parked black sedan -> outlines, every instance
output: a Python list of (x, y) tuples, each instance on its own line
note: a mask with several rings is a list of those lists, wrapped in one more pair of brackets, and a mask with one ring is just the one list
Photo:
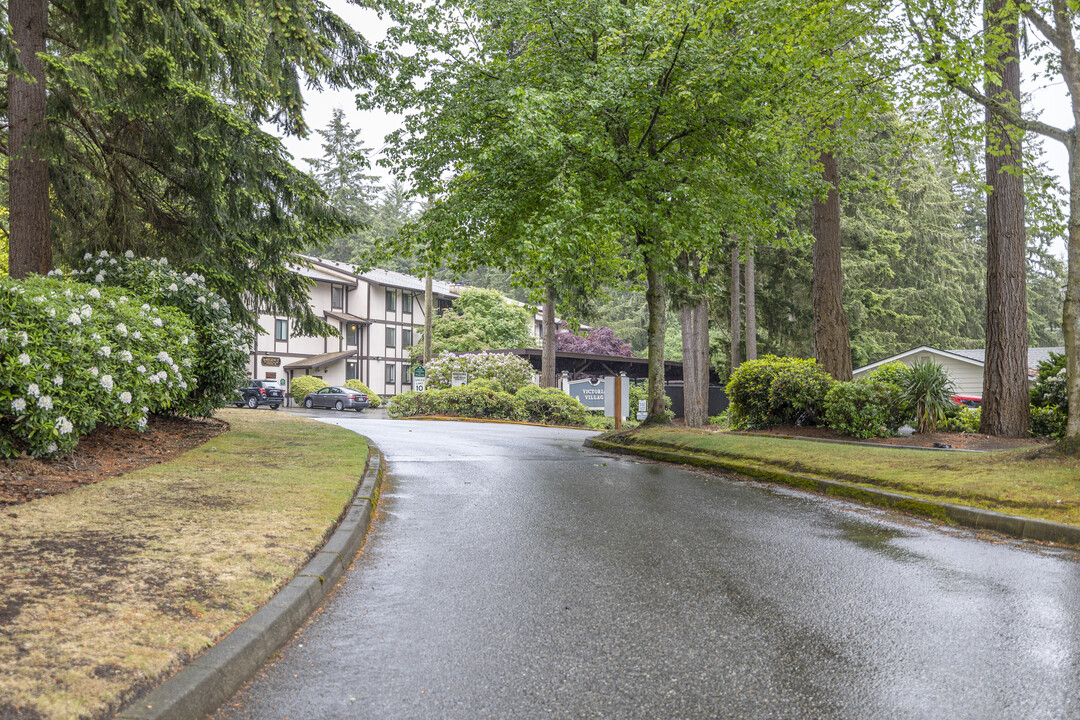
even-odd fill
[(369, 400), (367, 395), (352, 388), (336, 386), (330, 386), (321, 389), (316, 392), (307, 394), (303, 400), (304, 407), (310, 409), (315, 407), (332, 408), (339, 410), (352, 409), (360, 412), (364, 409), (369, 407)]
[(258, 379), (250, 379), (245, 386), (238, 389), (237, 398), (234, 404), (237, 408), (245, 406), (254, 410), (261, 405), (268, 405), (275, 410), (284, 402), (284, 391), (276, 380)]

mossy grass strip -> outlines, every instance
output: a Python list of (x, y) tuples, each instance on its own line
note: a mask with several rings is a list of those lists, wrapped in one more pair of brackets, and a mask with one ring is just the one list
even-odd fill
[(592, 447), (613, 451), (628, 451), (645, 457), (718, 470), (887, 507), (941, 521), (994, 530), (1026, 538), (1078, 544), (1080, 533), (1080, 461), (1057, 454), (1049, 449), (1033, 448), (972, 454), (952, 454), (828, 444), (663, 427), (655, 427), (623, 433), (613, 433), (593, 440)]
[(7, 705), (33, 718), (108, 718), (126, 702), (215, 643), (274, 595), (321, 547), (356, 490), (368, 458), (365, 439), (341, 428), (271, 411), (224, 410), (218, 415), (230, 423), (231, 430), (173, 461), (19, 507), (0, 521), (0, 604), (6, 614), (0, 628), (0, 694)]

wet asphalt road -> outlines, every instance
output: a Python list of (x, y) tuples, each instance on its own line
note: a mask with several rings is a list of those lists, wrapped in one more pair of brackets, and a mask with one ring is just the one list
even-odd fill
[(986, 540), (819, 497), (582, 450), (585, 432), (507, 425), (394, 421), (324, 413), (317, 415), (370, 436), (386, 454), (390, 473), (377, 520), (365, 547), (333, 597), (271, 664), (216, 717), (223, 719), (442, 718), (1080, 718), (1080, 566), (1075, 555)]

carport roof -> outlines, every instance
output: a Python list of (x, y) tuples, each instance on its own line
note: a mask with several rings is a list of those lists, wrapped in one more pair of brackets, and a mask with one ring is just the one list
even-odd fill
[(285, 369), (307, 369), (326, 366), (346, 357), (356, 355), (356, 350), (348, 350), (322, 354), (295, 361), (284, 366)]

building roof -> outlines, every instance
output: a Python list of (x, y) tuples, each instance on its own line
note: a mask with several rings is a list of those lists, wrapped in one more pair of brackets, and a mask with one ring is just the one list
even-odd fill
[[(330, 269), (377, 284), (406, 290), (425, 291), (425, 280), (408, 274), (378, 268), (364, 272), (359, 272), (359, 266), (349, 263), (310, 256), (300, 255), (316, 266)], [(455, 299), (457, 295), (450, 283), (433, 279), (432, 286), (433, 294)]]
[[(1034, 348), (1028, 348), (1027, 363), (1029, 374), (1034, 375), (1037, 371), (1038, 366), (1041, 362), (1048, 361), (1051, 353), (1064, 354), (1066, 348), (1062, 347), (1036, 347)], [(967, 357), (981, 364), (985, 363), (985, 349), (962, 349), (949, 351)]]
[(355, 356), (356, 350), (347, 350), (327, 353), (295, 361), (284, 366), (285, 369), (308, 369), (330, 365), (335, 362), (348, 356)]
[(370, 321), (361, 317), (352, 314), (339, 311), (324, 311), (324, 317), (331, 318), (346, 322), (366, 325), (370, 324)]
[[(920, 346), (911, 350), (888, 357), (876, 362), (856, 369), (853, 373), (860, 373), (874, 369), (889, 362), (900, 360), (923, 351), (928, 351), (951, 357), (958, 360), (982, 367), (985, 362), (985, 349), (965, 349), (943, 350), (929, 346)], [(1028, 356), (1027, 363), (1029, 377), (1036, 374), (1039, 363), (1049, 359), (1051, 353), (1064, 353), (1065, 349), (1061, 347), (1037, 347), (1028, 349)]]

